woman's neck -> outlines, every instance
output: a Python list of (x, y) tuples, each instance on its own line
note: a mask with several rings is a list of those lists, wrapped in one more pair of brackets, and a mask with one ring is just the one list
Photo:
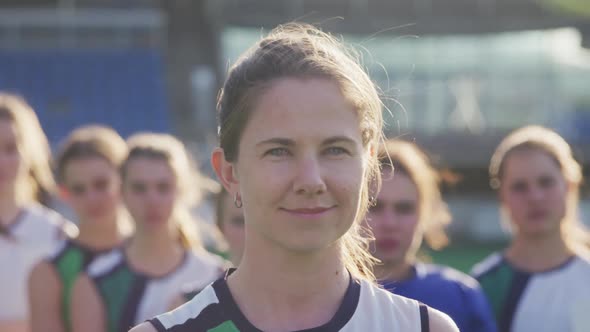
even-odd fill
[(251, 245), (246, 247), (238, 270), (229, 277), (228, 285), (235, 300), (241, 310), (252, 324), (265, 331), (288, 330), (300, 330), (320, 326), (330, 321), (340, 306), (349, 284), (350, 276), (341, 260), (340, 248), (336, 245), (317, 253), (296, 253), (287, 249), (264, 245), (256, 247)]
[(124, 241), (125, 236), (121, 230), (120, 227), (117, 216), (113, 215), (112, 217), (106, 218), (104, 220), (86, 221), (82, 220), (79, 225), (79, 235), (75, 240), (83, 245), (97, 250), (108, 249), (118, 246)]
[(22, 203), (18, 202), (14, 194), (10, 192), (0, 192), (0, 226), (5, 227), (9, 226), (15, 219), (21, 209), (23, 205)]
[(559, 231), (545, 236), (529, 236), (518, 234), (515, 236), (511, 244), (505, 253), (508, 260), (517, 267), (526, 271), (533, 272), (542, 272), (556, 267), (562, 264), (574, 254), (572, 250), (568, 246), (563, 236)]
[(181, 262), (185, 251), (181, 246), (179, 242), (171, 231), (164, 227), (161, 229), (138, 229), (136, 233), (131, 240), (129, 245), (126, 250), (127, 257), (131, 265), (138, 271), (154, 276), (160, 276), (168, 273), (175, 269)]

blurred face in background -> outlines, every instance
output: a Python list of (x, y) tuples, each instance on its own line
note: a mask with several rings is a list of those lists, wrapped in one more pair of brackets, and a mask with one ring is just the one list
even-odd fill
[(511, 152), (504, 161), (500, 192), (500, 199), (516, 232), (525, 236), (540, 236), (552, 234), (560, 231), (560, 226), (566, 212), (566, 201), (568, 189), (567, 183), (556, 160), (540, 149), (525, 149)]
[(16, 183), (20, 173), (24, 173), (22, 158), (19, 148), (16, 127), (10, 119), (0, 117), (0, 193), (13, 193), (15, 188)]
[(420, 236), (416, 234), (419, 221), (419, 194), (413, 181), (405, 174), (397, 171), (393, 176), (392, 171), (385, 170), (383, 174), (382, 188), (376, 198), (376, 204), (370, 208), (367, 218), (367, 222), (374, 234), (375, 240), (372, 245), (371, 251), (375, 257), (381, 260), (383, 264), (391, 266), (404, 263), (413, 258), (420, 243)]
[(128, 161), (126, 168), (126, 174), (123, 186), (123, 195), (126, 206), (134, 220), (138, 231), (149, 229), (159, 229), (167, 226), (173, 212), (178, 193), (176, 177), (168, 163), (162, 159), (141, 157), (137, 157)]
[(236, 207), (232, 198), (227, 193), (222, 196), (222, 209), (220, 219), (220, 229), (228, 243), (230, 252), (231, 261), (237, 266), (242, 256), (244, 248), (244, 239), (245, 235), (244, 228), (244, 217), (241, 209)]
[(98, 223), (111, 222), (115, 222), (120, 201), (121, 180), (117, 169), (103, 158), (98, 157), (92, 157), (69, 160), (64, 168), (64, 187), (66, 194), (65, 198), (76, 214), (81, 222), (94, 222)]

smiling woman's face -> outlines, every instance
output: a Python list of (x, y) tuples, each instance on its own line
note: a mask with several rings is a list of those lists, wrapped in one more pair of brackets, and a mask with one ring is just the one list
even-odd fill
[(232, 191), (241, 193), (246, 221), (247, 242), (254, 238), (293, 251), (305, 251), (321, 250), (334, 244), (350, 227), (356, 218), (359, 208), (361, 191), (367, 166), (367, 152), (363, 144), (356, 112), (343, 96), (336, 83), (323, 79), (303, 79), (285, 78), (275, 82), (259, 97), (241, 137), (237, 161), (232, 168), (237, 182)]

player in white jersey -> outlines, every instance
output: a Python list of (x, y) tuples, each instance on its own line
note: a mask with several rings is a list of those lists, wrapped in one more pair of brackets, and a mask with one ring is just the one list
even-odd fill
[(567, 142), (554, 131), (540, 126), (528, 126), (517, 130), (509, 135), (502, 141), (492, 157), (490, 171), (493, 186), (498, 189), (502, 208), (512, 231), (512, 241), (504, 252), (494, 254), (476, 267), (473, 273), (480, 282), (496, 315), (499, 331), (514, 332), (551, 332), (555, 331), (566, 332), (588, 331), (590, 321), (588, 314), (590, 307), (590, 263), (587, 250), (590, 235), (580, 222), (577, 213), (580, 185), (582, 181), (582, 169), (573, 157), (571, 149)]
[[(347, 331), (429, 331), (427, 311), (432, 310), (425, 305), (404, 297), (392, 295), (364, 280), (355, 280), (351, 278), (341, 302), (335, 313), (329, 321), (311, 330), (320, 332)], [(193, 299), (178, 309), (156, 317), (149, 321), (157, 331), (192, 332), (208, 331), (225, 332), (257, 332), (261, 331), (245, 318), (234, 299), (228, 287), (227, 278), (235, 269), (230, 269), (227, 275), (204, 289)]]
[(57, 213), (40, 205), (48, 200), (50, 192), (54, 189), (54, 182), (49, 165), (49, 145), (33, 109), (21, 98), (10, 94), (0, 93), (0, 267), (0, 332), (14, 332), (27, 331), (29, 324), (27, 285), (29, 273), (34, 264), (53, 250), (66, 236), (75, 234), (76, 228)]
[[(53, 251), (68, 237), (67, 233), (74, 235), (76, 231), (76, 227), (56, 212), (41, 205), (33, 203), (21, 209), (19, 214), (11, 224), (6, 233), (0, 236), (0, 264), (2, 268), (0, 272), (0, 319), (0, 328), (3, 322), (18, 321), (24, 322), (29, 320), (27, 284), (30, 273), (35, 264), (39, 262)], [(5, 331), (13, 331), (11, 328)]]
[(238, 207), (243, 209), (245, 220), (245, 244), (243, 256), (237, 269), (199, 294), (191, 301), (168, 314), (136, 327), (132, 332), (175, 331), (368, 331), (458, 331), (449, 317), (435, 310), (425, 308), (421, 317), (418, 302), (393, 295), (377, 287), (371, 271), (374, 260), (367, 249), (369, 237), (360, 226), (369, 205), (369, 187), (379, 182), (379, 167), (376, 151), (382, 135), (382, 108), (376, 89), (368, 76), (336, 39), (309, 25), (289, 24), (275, 29), (238, 60), (229, 74), (218, 103), (220, 147), (212, 152), (212, 164), (218, 177)]
[(195, 223), (188, 211), (189, 205), (197, 195), (198, 182), (193, 181), (193, 174), (186, 151), (182, 143), (170, 135), (143, 133), (132, 136), (128, 141), (129, 153), (121, 168), (122, 186), (122, 195), (127, 208), (135, 223), (136, 232), (122, 249), (99, 259), (88, 267), (87, 271), (75, 282), (72, 299), (72, 330), (76, 332), (126, 332), (134, 325), (148, 318), (163, 312), (168, 308), (174, 296), (180, 292), (183, 285), (193, 280), (200, 280), (204, 286), (212, 282), (224, 271), (223, 261), (204, 250), (196, 234)]
[(183, 285), (190, 283), (199, 285), (202, 289), (219, 277), (222, 270), (220, 261), (216, 256), (185, 251), (181, 261), (172, 269), (164, 274), (156, 275), (143, 272), (132, 265), (127, 257), (124, 249), (113, 251), (96, 259), (86, 270), (107, 310), (107, 327), (105, 331), (127, 331), (133, 326), (168, 310), (172, 297), (180, 292)]

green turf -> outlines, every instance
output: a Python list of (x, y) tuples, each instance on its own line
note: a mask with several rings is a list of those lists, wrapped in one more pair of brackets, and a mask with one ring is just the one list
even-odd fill
[(477, 243), (463, 243), (461, 244), (456, 244), (448, 247), (440, 251), (425, 250), (425, 252), (432, 262), (439, 264), (450, 266), (466, 273), (470, 271), (474, 264), (480, 261), (493, 252), (503, 249), (506, 245), (503, 243), (481, 244)]

